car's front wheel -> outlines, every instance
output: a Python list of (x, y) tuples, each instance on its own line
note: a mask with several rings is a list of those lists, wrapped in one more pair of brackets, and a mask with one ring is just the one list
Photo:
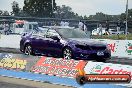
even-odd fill
[(24, 52), (26, 55), (33, 55), (33, 53), (31, 45), (27, 44), (25, 47)]
[(63, 51), (63, 58), (66, 59), (73, 59), (72, 56), (73, 58), (72, 51), (69, 47), (66, 47)]

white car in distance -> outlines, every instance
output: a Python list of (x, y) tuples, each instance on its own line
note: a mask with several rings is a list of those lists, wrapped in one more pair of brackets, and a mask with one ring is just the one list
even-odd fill
[[(118, 35), (116, 34), (124, 34), (124, 31), (118, 31), (115, 29), (109, 29), (109, 31), (110, 35), (114, 34)], [(92, 35), (101, 35), (101, 31), (99, 34), (99, 28), (92, 30)], [(107, 28), (102, 28), (102, 34), (105, 34), (105, 29)]]
[(124, 34), (124, 31), (118, 31), (115, 29), (109, 29), (109, 33), (112, 34)]

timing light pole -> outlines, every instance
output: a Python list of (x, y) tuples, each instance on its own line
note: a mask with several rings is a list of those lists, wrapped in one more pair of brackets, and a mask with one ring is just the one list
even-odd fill
[(54, 16), (54, 0), (52, 0), (52, 19)]
[(53, 6), (53, 0), (52, 1), (52, 12), (54, 7)]
[(125, 30), (126, 39), (127, 41), (127, 37), (128, 27), (128, 0), (127, 0), (126, 7), (126, 32)]

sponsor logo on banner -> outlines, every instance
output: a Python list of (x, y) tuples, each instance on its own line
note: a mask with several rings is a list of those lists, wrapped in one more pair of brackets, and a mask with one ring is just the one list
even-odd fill
[(128, 55), (132, 55), (132, 43), (128, 42), (128, 44), (126, 46), (126, 51)]
[(116, 47), (116, 43), (110, 43), (112, 44), (108, 44), (108, 46), (112, 52), (116, 52), (117, 48)]
[(83, 69), (87, 62), (86, 61), (82, 61), (81, 59), (81, 61), (71, 60), (59, 59), (46, 57), (42, 57), (36, 64), (36, 65), (32, 67), (32, 71), (35, 72), (45, 74), (60, 76), (67, 77), (76, 77), (77, 72), (78, 74), (78, 69)]
[(90, 74), (99, 74), (101, 70), (101, 66), (99, 65), (97, 65), (91, 69)]
[(97, 63), (99, 64), (92, 62), (88, 62), (88, 63), (84, 69), (87, 75), (88, 74), (129, 74), (131, 77), (132, 79), (132, 66), (128, 67), (130, 66), (117, 65), (113, 64), (109, 64)]
[(12, 55), (8, 54), (9, 55), (5, 55), (0, 61), (0, 66), (1, 68), (12, 69), (21, 69), (22, 70), (26, 68), (27, 61), (25, 60), (12, 58)]

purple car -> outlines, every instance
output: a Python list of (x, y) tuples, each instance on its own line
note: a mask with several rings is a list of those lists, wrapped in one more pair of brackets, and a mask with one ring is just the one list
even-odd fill
[(66, 28), (56, 27), (48, 27), (46, 28), (42, 28), (44, 29), (40, 31), (36, 31), (29, 34), (24, 35), (21, 40), (20, 43), (20, 50), (24, 53), (28, 55), (45, 55), (60, 56), (66, 59), (86, 60), (93, 59), (91, 60), (101, 61), (103, 62), (111, 58), (111, 52), (109, 48), (108, 49), (107, 44), (101, 43), (103, 42), (96, 41), (92, 39), (89, 38), (88, 34), (87, 34), (83, 31), (78, 29), (65, 27)]

